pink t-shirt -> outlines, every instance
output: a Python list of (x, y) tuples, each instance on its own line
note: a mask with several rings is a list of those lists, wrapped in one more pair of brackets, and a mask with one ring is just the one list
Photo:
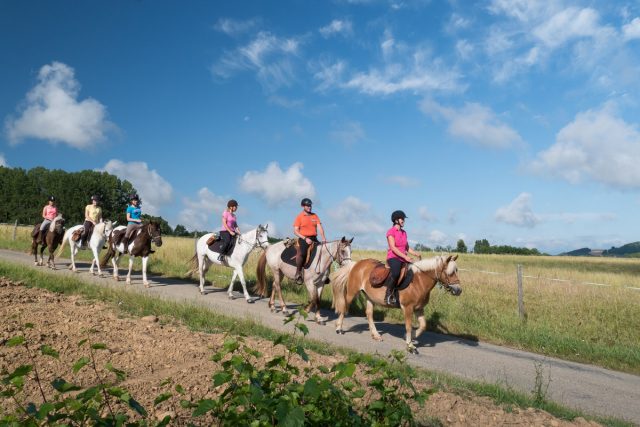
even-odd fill
[[(229, 229), (234, 231), (237, 227), (236, 215), (226, 209), (223, 213), (223, 219), (225, 220), (226, 224)], [(220, 230), (223, 231), (227, 231), (224, 227)]]
[(48, 205), (46, 206), (45, 206), (43, 210), (44, 216), (45, 219), (52, 220), (57, 216), (57, 207)]
[[(402, 229), (398, 230), (394, 225), (386, 232), (386, 237), (393, 236), (395, 241), (395, 245), (397, 249), (401, 252), (405, 254), (407, 253), (408, 244), (407, 243), (407, 236), (406, 232)], [(402, 259), (389, 249), (387, 253), (387, 259), (395, 258), (404, 261), (403, 257)]]

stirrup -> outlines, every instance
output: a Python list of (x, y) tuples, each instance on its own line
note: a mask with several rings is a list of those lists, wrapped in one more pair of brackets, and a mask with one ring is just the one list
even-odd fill
[(295, 278), (295, 282), (300, 285), (304, 283), (304, 281), (303, 274), (301, 273), (299, 274), (297, 274)]
[(225, 255), (223, 254), (219, 254), (218, 259), (219, 262), (224, 262), (224, 259)]

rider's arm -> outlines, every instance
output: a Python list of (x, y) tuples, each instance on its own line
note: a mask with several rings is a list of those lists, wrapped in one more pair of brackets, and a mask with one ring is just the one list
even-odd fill
[(230, 229), (227, 224), (226, 217), (225, 215), (226, 211), (225, 211), (222, 216), (222, 224), (223, 228), (227, 231), (233, 236), (235, 233), (235, 231)]
[(47, 219), (45, 217), (45, 213), (47, 206), (45, 206), (44, 208), (43, 206), (42, 217), (43, 219)]
[(409, 247), (407, 248), (409, 253), (415, 256), (420, 259), (422, 258), (420, 253), (414, 250)]
[(326, 239), (325, 235), (324, 230), (321, 223), (319, 221), (318, 223), (318, 229), (320, 234), (322, 238), (322, 242), (325, 243), (326, 243)]
[(304, 240), (307, 238), (301, 234), (300, 233), (300, 227), (298, 226), (294, 226), (294, 234), (295, 236)]
[(93, 223), (93, 221), (89, 216), (89, 211), (88, 213), (89, 207), (90, 206), (86, 206), (85, 209), (85, 221), (89, 221)]
[(395, 238), (391, 235), (390, 234), (387, 238), (389, 249), (396, 255), (402, 259), (404, 259), (409, 262), (412, 260), (405, 254), (400, 251), (396, 246), (395, 242)]

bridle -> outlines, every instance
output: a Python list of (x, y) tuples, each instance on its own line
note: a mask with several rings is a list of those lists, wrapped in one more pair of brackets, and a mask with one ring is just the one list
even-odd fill
[(268, 239), (265, 241), (260, 241), (259, 239), (259, 235), (260, 231), (265, 229), (258, 227), (256, 230), (255, 242), (251, 242), (247, 240), (243, 239), (241, 234), (238, 234), (237, 242), (253, 246), (251, 247), (251, 251), (252, 250), (259, 247), (260, 249), (265, 250), (268, 246)]
[(147, 232), (152, 241), (157, 245), (157, 241), (161, 239), (161, 234), (159, 233), (155, 237), (151, 232), (151, 228), (150, 224), (146, 224), (147, 226)]
[[(435, 277), (436, 285), (440, 285), (448, 292), (454, 293), (451, 286), (456, 284), (450, 281), (448, 276), (445, 271), (446, 266), (444, 262), (441, 263), (442, 259), (438, 259), (438, 264), (435, 269), (434, 272)], [(442, 265), (439, 275), (438, 272), (438, 265)], [(442, 280), (443, 276), (446, 280)]]
[[(343, 257), (341, 249), (342, 240), (334, 240), (334, 241), (323, 243), (319, 243), (326, 251), (331, 259), (331, 263), (336, 260), (341, 267), (345, 261), (350, 261), (352, 257)], [(318, 255), (318, 260), (316, 264), (316, 274), (320, 274), (320, 267), (322, 255), (322, 248)], [(328, 247), (329, 243), (337, 242), (336, 249), (336, 255), (332, 254)], [(345, 248), (347, 245), (345, 243)]]

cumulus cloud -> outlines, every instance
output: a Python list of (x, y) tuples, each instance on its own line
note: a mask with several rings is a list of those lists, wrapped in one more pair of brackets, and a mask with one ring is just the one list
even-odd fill
[(299, 52), (300, 42), (297, 38), (281, 38), (266, 31), (261, 31), (251, 42), (232, 51), (226, 52), (218, 62), (212, 66), (211, 70), (214, 76), (221, 78), (231, 77), (235, 72), (243, 70), (253, 70), (256, 74), (258, 80), (265, 88), (272, 91), (283, 86), (290, 86), (295, 79), (294, 66), (292, 60)]
[(390, 184), (396, 185), (405, 188), (409, 188), (416, 187), (420, 185), (420, 180), (413, 178), (405, 176), (396, 175), (394, 176), (388, 176), (384, 178), (384, 181)]
[(365, 137), (365, 133), (360, 123), (356, 121), (352, 121), (343, 124), (340, 128), (335, 129), (329, 132), (329, 137), (333, 140), (341, 143), (347, 146), (351, 146), (364, 139)]
[(5, 131), (11, 144), (16, 144), (27, 138), (43, 139), (55, 143), (62, 143), (78, 149), (87, 149), (105, 140), (107, 131), (115, 127), (108, 121), (106, 107), (99, 102), (91, 98), (79, 100), (80, 83), (75, 79), (73, 68), (59, 62), (54, 62), (41, 68), (38, 75), (38, 83), (27, 94), (24, 103), (19, 109), (19, 117), (8, 117), (5, 122)]
[(384, 233), (385, 229), (380, 220), (373, 213), (370, 204), (366, 203), (355, 197), (349, 196), (328, 212), (328, 216), (332, 219), (339, 232), (354, 236), (379, 235)]
[(635, 17), (630, 23), (626, 24), (622, 27), (623, 37), (624, 35), (625, 40), (629, 40), (636, 39), (640, 38), (640, 17)]
[(448, 121), (448, 132), (453, 136), (461, 139), (467, 142), (494, 148), (508, 148), (515, 144), (523, 142), (520, 135), (514, 130), (506, 124), (502, 123), (491, 109), (477, 103), (466, 103), (465, 106), (457, 110), (453, 108), (443, 106), (429, 99), (425, 99), (420, 106), (422, 112), (434, 118), (442, 117)]
[(240, 181), (240, 187), (243, 191), (257, 195), (271, 206), (275, 206), (282, 202), (301, 199), (305, 197), (313, 198), (315, 195), (315, 189), (311, 181), (302, 174), (303, 164), (299, 162), (294, 163), (286, 170), (282, 170), (277, 162), (271, 162), (264, 171), (252, 171), (246, 172)]
[(528, 193), (521, 193), (508, 205), (497, 209), (495, 216), (496, 221), (522, 227), (532, 228), (540, 222), (540, 217), (532, 212), (531, 203), (532, 196)]
[(125, 162), (115, 159), (111, 159), (102, 169), (102, 170), (119, 177), (130, 182), (138, 192), (143, 202), (143, 213), (157, 216), (161, 214), (160, 211), (161, 207), (169, 203), (173, 200), (173, 189), (171, 185), (154, 170), (150, 170), (146, 162)]
[(5, 157), (3, 153), (0, 153), (0, 166), (4, 167), (8, 167), (8, 165), (6, 161)]
[(223, 211), (226, 207), (227, 200), (220, 196), (215, 195), (208, 188), (204, 187), (199, 190), (195, 199), (185, 197), (183, 200), (184, 207), (178, 215), (178, 222), (190, 230), (203, 230), (210, 229), (212, 224), (217, 227), (219, 221), (214, 221)]
[(320, 34), (324, 37), (328, 38), (335, 35), (340, 35), (347, 36), (352, 34), (353, 30), (351, 21), (347, 20), (343, 20), (335, 19), (329, 24), (319, 29)]
[(549, 47), (554, 48), (564, 44), (572, 39), (584, 37), (590, 37), (598, 35), (602, 28), (598, 25), (599, 15), (595, 10), (588, 8), (581, 9), (573, 7), (570, 7), (560, 11), (533, 29), (532, 34)]
[(640, 189), (640, 170), (637, 166), (640, 161), (640, 133), (635, 124), (630, 124), (615, 115), (613, 106), (609, 104), (598, 110), (590, 110), (577, 114), (574, 120), (558, 132), (555, 143), (549, 148), (539, 153), (530, 170), (543, 175), (552, 175), (576, 184), (586, 180), (590, 180), (617, 188)]

